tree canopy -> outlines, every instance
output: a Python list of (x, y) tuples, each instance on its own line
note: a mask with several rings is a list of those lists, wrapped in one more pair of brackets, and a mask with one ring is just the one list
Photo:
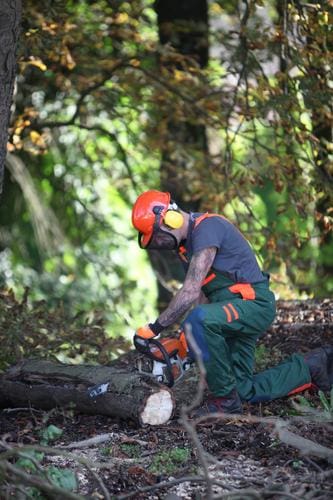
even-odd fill
[(333, 219), (332, 60), (332, 2), (280, 2), (256, 0), (203, 2), (135, 0), (99, 0), (57, 1), (25, 0), (23, 10), (22, 31), (18, 54), (18, 69), (0, 217), (0, 265), (3, 284), (21, 292), (29, 286), (33, 297), (46, 299), (51, 305), (61, 301), (68, 311), (103, 309), (114, 336), (152, 318), (156, 297), (156, 275), (162, 286), (173, 290), (177, 284), (158, 273), (154, 275), (144, 252), (139, 250), (130, 220), (131, 205), (142, 189), (172, 187), (186, 208), (221, 212), (237, 224), (254, 247), (263, 268), (273, 274), (276, 290), (287, 298), (307, 296), (324, 297), (333, 291), (332, 223)]

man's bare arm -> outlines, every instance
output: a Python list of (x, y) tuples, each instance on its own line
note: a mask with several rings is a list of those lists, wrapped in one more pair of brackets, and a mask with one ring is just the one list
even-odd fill
[(170, 302), (168, 308), (158, 317), (158, 322), (164, 326), (168, 326), (172, 324), (184, 314), (195, 301), (199, 298), (201, 290), (201, 285), (213, 263), (216, 253), (216, 247), (209, 247), (193, 255), (182, 287), (176, 294)]

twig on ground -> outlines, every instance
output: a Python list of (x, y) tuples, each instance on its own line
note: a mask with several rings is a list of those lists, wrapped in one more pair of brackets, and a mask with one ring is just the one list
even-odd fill
[(111, 500), (111, 498), (107, 489), (102, 479), (101, 478), (90, 466), (86, 465), (86, 467), (95, 479), (99, 485), (104, 495), (104, 500)]
[(208, 463), (207, 459), (211, 459), (210, 461), (216, 462), (215, 458), (208, 455), (200, 441), (194, 425), (190, 422), (189, 417), (190, 412), (202, 402), (206, 381), (206, 371), (202, 361), (201, 352), (192, 334), (191, 327), (189, 324), (185, 324), (185, 330), (186, 338), (191, 348), (194, 353), (199, 370), (199, 380), (197, 392), (191, 404), (187, 406), (183, 405), (181, 409), (181, 416), (180, 421), (188, 433), (191, 440), (197, 451), (199, 461), (200, 461), (206, 481), (207, 489), (206, 495), (207, 500), (211, 499), (213, 495), (212, 486), (212, 480), (209, 473)]
[(23, 411), (33, 412), (40, 413), (44, 413), (44, 410), (39, 410), (34, 408), (28, 407), (19, 407), (15, 408), (5, 408), (1, 410), (1, 412), (6, 413), (18, 412)]
[(305, 455), (304, 460), (308, 463), (318, 471), (321, 473), (324, 470), (321, 467), (308, 457), (306, 456)]
[(124, 436), (124, 438), (122, 438), (121, 442), (125, 444), (138, 444), (144, 446), (148, 446), (150, 442), (142, 440), (134, 437), (130, 437)]
[[(186, 482), (193, 482), (202, 483), (206, 482), (206, 478), (202, 476), (183, 476), (183, 477), (161, 482), (156, 484), (138, 489), (129, 493), (117, 496), (117, 500), (125, 500), (132, 497), (136, 496), (142, 493), (146, 493), (157, 489), (168, 488)], [(219, 480), (211, 479), (212, 484), (217, 485), (226, 489), (230, 488), (221, 481)]]
[[(37, 445), (23, 445), (8, 449), (0, 454), (0, 460), (6, 460), (11, 457), (25, 452), (26, 451), (35, 451), (42, 452), (46, 454), (57, 456), (61, 456), (68, 459), (78, 463), (84, 466), (91, 467), (97, 469), (112, 469), (116, 463), (127, 463), (131, 464), (140, 462), (138, 459), (131, 459), (114, 457), (110, 460), (106, 462), (102, 462), (92, 461), (86, 458), (64, 450), (59, 448), (54, 448), (45, 446)], [(0, 440), (0, 446), (4, 447), (4, 443)]]
[(114, 433), (105, 433), (88, 439), (76, 442), (71, 443), (66, 445), (60, 446), (61, 449), (76, 449), (85, 448), (93, 446), (98, 445), (111, 439), (114, 435)]
[(191, 331), (191, 327), (188, 323), (185, 326), (186, 337), (188, 342), (196, 357), (196, 362), (198, 366), (199, 370), (199, 380), (197, 388), (197, 391), (191, 404), (182, 407), (182, 411), (187, 415), (194, 409), (199, 406), (202, 401), (204, 392), (206, 385), (206, 371), (202, 359), (201, 351), (199, 349)]
[(326, 479), (327, 479), (332, 476), (333, 478), (333, 469), (330, 469), (330, 470), (322, 472), (318, 475), (318, 479), (321, 481), (325, 480)]
[[(104, 433), (85, 440), (70, 443), (66, 445), (63, 445), (58, 448), (63, 449), (78, 449), (85, 448), (101, 444), (102, 443), (108, 441), (115, 436), (115, 433)], [(149, 442), (138, 439), (127, 437), (125, 434), (121, 442), (125, 443), (132, 444), (132, 443), (139, 444), (143, 446), (147, 446)]]
[(277, 420), (275, 423), (275, 431), (280, 440), (284, 443), (297, 449), (304, 455), (312, 455), (321, 458), (326, 459), (329, 463), (333, 463), (333, 449), (328, 448), (308, 439), (302, 437), (286, 429), (287, 423), (282, 421)]
[(254, 499), (262, 500), (262, 497), (263, 499), (262, 493), (252, 489), (242, 489), (244, 490), (235, 491), (227, 492), (229, 493), (214, 496), (214, 500), (221, 500), (225, 499), (227, 500), (231, 499), (236, 500), (249, 500), (253, 498)]

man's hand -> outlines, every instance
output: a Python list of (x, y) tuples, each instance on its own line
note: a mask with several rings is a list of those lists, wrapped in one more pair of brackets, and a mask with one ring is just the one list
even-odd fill
[(141, 352), (145, 353), (149, 352), (149, 340), (156, 336), (162, 331), (164, 327), (157, 321), (154, 323), (149, 323), (149, 324), (139, 328), (135, 333), (133, 341), (136, 349)]

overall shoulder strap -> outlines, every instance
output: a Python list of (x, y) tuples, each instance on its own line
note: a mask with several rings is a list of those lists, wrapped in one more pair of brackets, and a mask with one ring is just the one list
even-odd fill
[(219, 214), (211, 213), (206, 212), (195, 219), (194, 228), (194, 229), (204, 220), (210, 217), (219, 217), (225, 220), (229, 220), (225, 217)]

